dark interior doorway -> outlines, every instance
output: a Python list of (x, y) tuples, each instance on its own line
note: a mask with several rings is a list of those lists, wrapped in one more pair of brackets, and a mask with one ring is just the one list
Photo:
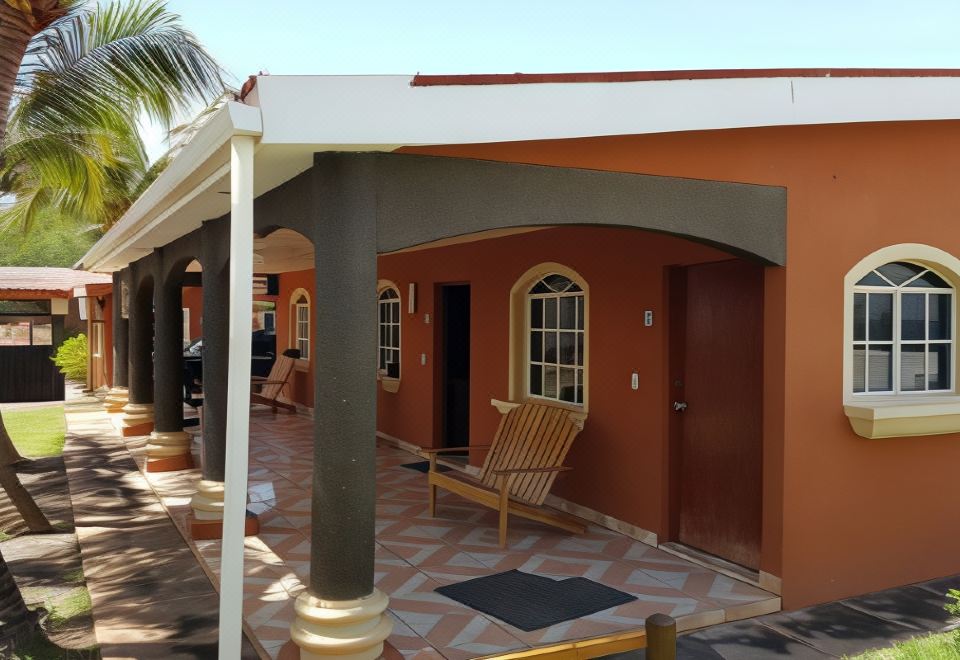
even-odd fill
[(440, 371), (441, 377), (441, 430), (443, 448), (469, 445), (470, 353), (470, 285), (442, 285), (441, 290), (441, 331), (442, 335)]

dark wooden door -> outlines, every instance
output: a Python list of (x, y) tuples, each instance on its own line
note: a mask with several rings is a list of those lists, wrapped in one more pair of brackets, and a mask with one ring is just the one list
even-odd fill
[(735, 260), (687, 267), (682, 400), (687, 409), (673, 413), (679, 416), (682, 429), (680, 436), (679, 541), (749, 568), (758, 569), (761, 528), (762, 478), (762, 338), (763, 268), (743, 261)]

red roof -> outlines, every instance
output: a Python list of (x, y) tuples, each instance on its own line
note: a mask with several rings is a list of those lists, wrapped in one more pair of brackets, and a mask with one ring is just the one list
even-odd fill
[(713, 79), (774, 78), (793, 77), (960, 77), (960, 69), (871, 69), (849, 68), (785, 68), (781, 69), (739, 69), (693, 70), (615, 72), (560, 73), (526, 74), (522, 73), (496, 74), (416, 75), (411, 83), (412, 86), (485, 85), (553, 83), (594, 83)]
[(83, 286), (89, 284), (104, 284), (112, 282), (112, 277), (108, 275), (57, 267), (0, 267), (0, 298), (6, 292), (17, 292), (19, 298), (24, 293), (28, 292), (37, 296), (69, 298), (72, 294), (74, 287)]

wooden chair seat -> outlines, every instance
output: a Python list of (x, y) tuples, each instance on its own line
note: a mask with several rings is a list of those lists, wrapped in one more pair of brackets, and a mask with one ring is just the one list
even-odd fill
[(547, 404), (504, 402), (492, 399), (491, 403), (502, 413), (501, 422), (479, 474), (475, 479), (458, 472), (441, 473), (436, 470), (438, 455), (448, 452), (486, 448), (481, 446), (421, 450), (430, 460), (428, 479), (431, 517), (436, 515), (436, 489), (441, 487), (499, 512), (499, 540), (501, 548), (506, 545), (508, 517), (512, 514), (552, 525), (574, 533), (582, 533), (586, 527), (576, 519), (543, 507), (543, 503), (558, 474), (569, 469), (562, 464), (576, 435), (582, 430), (587, 414)]
[(277, 412), (278, 408), (282, 408), (291, 412), (296, 412), (296, 408), (293, 404), (277, 400), (292, 375), (295, 365), (295, 359), (285, 353), (277, 358), (267, 378), (253, 377), (251, 381), (251, 404), (259, 404), (271, 406), (273, 414)]

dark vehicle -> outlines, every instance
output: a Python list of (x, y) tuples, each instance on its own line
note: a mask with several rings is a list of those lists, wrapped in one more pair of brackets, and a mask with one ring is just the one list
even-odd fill
[[(264, 330), (257, 330), (252, 333), (251, 368), (251, 376), (267, 377), (275, 361), (276, 351), (276, 337), (275, 332)], [(183, 351), (184, 363), (185, 383), (192, 383), (202, 379), (202, 367), (203, 339), (199, 338), (191, 342)]]

